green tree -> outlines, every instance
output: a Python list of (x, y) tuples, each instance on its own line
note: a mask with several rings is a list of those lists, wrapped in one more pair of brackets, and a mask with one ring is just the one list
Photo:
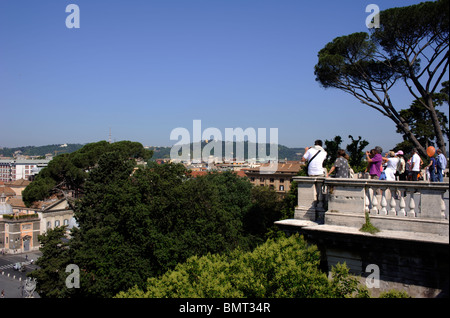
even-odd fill
[(72, 197), (78, 197), (84, 193), (84, 184), (89, 172), (96, 166), (101, 155), (108, 152), (116, 152), (127, 158), (134, 159), (141, 158), (139, 159), (147, 160), (151, 158), (152, 152), (143, 148), (140, 143), (128, 141), (122, 141), (111, 144), (105, 141), (87, 144), (80, 149), (69, 154), (61, 154), (49, 162), (48, 166), (41, 170), (34, 180), (23, 192), (23, 200), (26, 205), (30, 206), (36, 201), (43, 200), (53, 194), (64, 196), (72, 203)]
[(359, 285), (357, 279), (350, 275), (345, 265), (337, 266), (330, 279), (319, 269), (320, 255), (316, 246), (310, 245), (301, 237), (295, 235), (288, 238), (282, 237), (275, 240), (269, 240), (251, 252), (236, 250), (228, 254), (209, 254), (202, 257), (195, 256), (159, 277), (150, 278), (144, 289), (136, 286), (126, 291), (120, 292), (116, 297), (123, 298), (155, 298), (168, 297), (172, 298), (187, 297), (217, 298), (221, 297), (232, 298), (303, 298), (368, 296), (367, 290)]
[[(290, 218), (294, 218), (295, 210), (295, 208), (298, 204), (298, 185), (296, 181), (291, 181), (290, 188), (291, 189), (287, 192), (282, 201), (281, 211), (281, 215), (280, 220), (288, 219)], [(298, 176), (301, 172), (299, 170)]]
[(359, 172), (364, 170), (366, 168), (367, 164), (364, 160), (365, 154), (363, 151), (365, 148), (369, 143), (368, 141), (364, 140), (362, 140), (361, 136), (358, 136), (358, 139), (354, 139), (354, 138), (351, 134), (347, 137), (351, 139), (351, 143), (346, 146), (346, 149), (349, 155), (349, 165), (353, 168), (355, 172)]
[(70, 296), (72, 292), (66, 287), (65, 282), (68, 274), (65, 271), (66, 266), (71, 263), (71, 259), (70, 252), (66, 238), (66, 226), (50, 229), (44, 234), (39, 236), (39, 240), (41, 244), (40, 251), (42, 252), (42, 256), (38, 258), (35, 264), (39, 267), (35, 270), (28, 274), (28, 276), (37, 280), (37, 291), (41, 298), (45, 298), (49, 297), (54, 298), (61, 298)]
[[(413, 133), (417, 136), (420, 143), (426, 148), (437, 143), (435, 132), (433, 128), (432, 119), (424, 106), (422, 101), (418, 100), (415, 100), (408, 109), (401, 110), (399, 115), (403, 116), (408, 123)], [(443, 133), (449, 139), (448, 117), (445, 114), (438, 110), (435, 110)], [(433, 101), (436, 106), (440, 106), (445, 102), (446, 95), (442, 94), (435, 94)]]
[(329, 170), (334, 163), (337, 158), (337, 152), (340, 148), (340, 146), (342, 142), (342, 138), (339, 136), (335, 136), (333, 140), (326, 140), (324, 141), (325, 147), (325, 149), (327, 153), (327, 157), (324, 162), (324, 166)]
[[(265, 220), (251, 233), (247, 232), (254, 220), (247, 217), (247, 212), (256, 205), (252, 200), (252, 186), (248, 179), (239, 177), (231, 172), (211, 173), (203, 177), (192, 178), (183, 165), (150, 163), (148, 167), (136, 167), (136, 162), (119, 151), (103, 153), (97, 163), (89, 172), (84, 185), (84, 195), (75, 202), (75, 215), (79, 228), (72, 231), (69, 243), (70, 256), (68, 262), (78, 265), (80, 269), (80, 288), (67, 295), (71, 297), (110, 297), (120, 291), (125, 290), (135, 285), (142, 287), (147, 278), (158, 276), (194, 255), (205, 255), (209, 253), (228, 253), (238, 247), (243, 250), (249, 250), (263, 240), (263, 232), (273, 220), (271, 196), (268, 196), (260, 215), (254, 216)], [(43, 294), (56, 297), (63, 294), (53, 294), (48, 290), (52, 285), (44, 275), (38, 283)], [(50, 249), (44, 251), (45, 258), (51, 259), (55, 252)], [(42, 268), (47, 271), (47, 262)]]
[(274, 223), (282, 218), (282, 206), (283, 202), (280, 198), (278, 193), (275, 190), (268, 187), (255, 186), (251, 190), (251, 200), (252, 204), (245, 215), (244, 221), (246, 232), (255, 236), (262, 243), (265, 236), (269, 231), (274, 231), (276, 227)]
[(389, 92), (401, 80), (414, 99), (420, 100), (430, 117), (436, 138), (437, 146), (445, 151), (445, 144), (442, 131), (433, 100), (433, 95), (447, 72), (449, 61), (448, 49), (449, 43), (449, 0), (439, 0), (434, 2), (425, 2), (415, 5), (389, 9), (380, 12), (380, 28), (371, 30), (371, 35), (362, 32), (336, 38), (325, 46), (318, 54), (319, 60), (315, 68), (316, 80), (325, 88), (336, 88), (350, 94), (366, 105), (376, 110), (393, 121), (396, 126), (413, 145), (426, 157), (426, 150), (411, 130), (408, 123), (395, 107)]

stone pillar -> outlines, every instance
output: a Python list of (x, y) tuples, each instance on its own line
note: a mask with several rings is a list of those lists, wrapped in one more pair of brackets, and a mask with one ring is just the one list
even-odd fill
[(304, 220), (316, 221), (316, 213), (319, 197), (319, 192), (323, 183), (324, 179), (323, 177), (294, 177), (294, 179), (298, 184), (298, 206), (296, 207), (294, 217), (295, 219)]
[[(430, 219), (439, 221), (445, 219), (445, 215), (443, 215), (442, 210), (442, 204), (443, 200), (442, 199), (444, 191), (435, 190), (431, 187), (428, 189), (421, 189), (420, 206), (420, 210), (421, 214), (420, 217), (424, 219)], [(445, 210), (445, 204), (444, 207)]]

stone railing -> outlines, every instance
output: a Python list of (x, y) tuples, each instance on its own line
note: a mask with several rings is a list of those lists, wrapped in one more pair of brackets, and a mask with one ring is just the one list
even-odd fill
[(448, 183), (440, 183), (397, 181), (386, 181), (362, 179), (344, 179), (317, 177), (293, 177), (298, 184), (298, 205), (295, 211), (295, 219), (308, 220), (333, 225), (356, 227), (360, 228), (364, 224), (367, 213), (372, 224), (380, 230), (387, 230), (417, 232), (449, 236), (448, 205)]

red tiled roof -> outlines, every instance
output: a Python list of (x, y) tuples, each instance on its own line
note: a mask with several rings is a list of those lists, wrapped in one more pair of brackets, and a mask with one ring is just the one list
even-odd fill
[(16, 186), (25, 186), (25, 187), (29, 185), (31, 182), (28, 180), (23, 179), (19, 179), (9, 183), (9, 185)]
[(209, 173), (206, 171), (192, 171), (191, 174), (192, 177), (195, 177), (207, 175)]
[(9, 198), (7, 202), (12, 206), (15, 207), (26, 207), (26, 206), (23, 201), (22, 199), (15, 197), (11, 197), (13, 198)]
[(0, 186), (0, 196), (3, 192), (5, 195), (6, 196), (15, 196), (16, 194), (10, 187), (4, 186)]
[[(280, 172), (297, 173), (300, 169), (300, 168), (303, 164), (303, 163), (296, 161), (289, 161), (291, 162), (283, 163), (278, 163), (277, 170), (275, 171)], [(245, 171), (247, 171), (251, 173), (259, 173), (260, 171), (260, 167), (257, 167), (253, 168), (245, 169)], [(260, 166), (264, 167), (268, 167), (269, 166), (268, 162), (267, 164), (263, 164)]]
[[(207, 171), (191, 171), (191, 176), (194, 177), (203, 176), (208, 174), (209, 173), (211, 172)], [(233, 173), (234, 173), (240, 177), (246, 177), (246, 176), (245, 172), (241, 170), (242, 171), (233, 171)], [(221, 171), (218, 172), (221, 173)]]

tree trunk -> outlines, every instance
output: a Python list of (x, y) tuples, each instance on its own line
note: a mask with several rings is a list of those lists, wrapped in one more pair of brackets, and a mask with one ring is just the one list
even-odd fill
[(413, 144), (415, 148), (417, 148), (418, 151), (421, 156), (426, 157), (427, 155), (426, 149), (423, 147), (414, 135), (410, 130), (408, 124), (400, 122), (398, 122), (397, 125), (398, 128), (402, 130), (404, 134)]
[(435, 134), (437, 147), (442, 150), (443, 154), (447, 157), (446, 147), (443, 132), (442, 134), (442, 129), (440, 124), (439, 119), (436, 113), (431, 96), (430, 94), (426, 100), (426, 101), (429, 108), (428, 112), (429, 112), (432, 122)]

